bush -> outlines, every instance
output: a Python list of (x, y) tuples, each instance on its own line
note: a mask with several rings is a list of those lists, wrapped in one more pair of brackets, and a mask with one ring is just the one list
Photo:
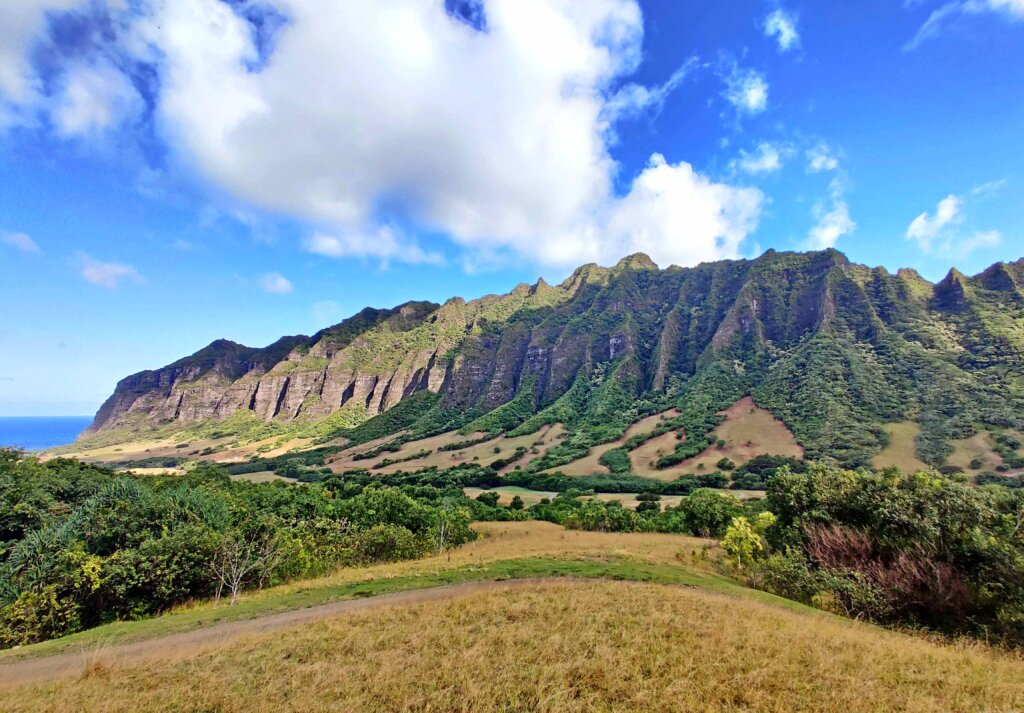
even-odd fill
[(430, 552), (430, 543), (426, 538), (418, 537), (407, 528), (392, 524), (377, 524), (354, 536), (352, 546), (356, 562), (363, 564), (391, 562), (417, 558)]
[(22, 592), (14, 602), (0, 610), (0, 645), (5, 647), (25, 645), (61, 636), (79, 630), (79, 608), (75, 601), (61, 596), (56, 586), (48, 586), (38, 592), (28, 591)]
[(844, 470), (813, 464), (806, 473), (796, 474), (782, 468), (769, 482), (767, 505), (779, 520), (766, 529), (766, 539), (775, 553), (760, 564), (751, 580), (768, 590), (850, 615), (885, 623), (924, 625), (941, 631), (995, 635), (1014, 645), (1024, 643), (1024, 544), (1019, 535), (1024, 509), (1024, 496), (1020, 491), (999, 487), (975, 488), (955, 478), (928, 471), (905, 476), (892, 468), (881, 473)]
[(479, 502), (491, 507), (497, 507), (500, 497), (498, 493), (494, 492), (483, 492), (478, 495), (476, 499)]

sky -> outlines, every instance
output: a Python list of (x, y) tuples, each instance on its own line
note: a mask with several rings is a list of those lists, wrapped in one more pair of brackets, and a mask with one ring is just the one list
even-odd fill
[(970, 275), (997, 261), (1024, 258), (1024, 0), (861, 0), (855, 3), (800, 0), (208, 0), (2, 0), (0, 21), (0, 416), (93, 414), (121, 377), (179, 359), (220, 337), (259, 347), (287, 334), (312, 333), (364, 308), (507, 292), (519, 282), (559, 281), (586, 261), (610, 265), (631, 252), (645, 252), (662, 267), (757, 256), (765, 250), (839, 249), (855, 261), (892, 270), (908, 266), (937, 281), (954, 265)]

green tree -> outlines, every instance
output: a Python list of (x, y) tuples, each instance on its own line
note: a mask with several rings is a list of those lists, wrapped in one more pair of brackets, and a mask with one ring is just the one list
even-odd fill
[(733, 518), (741, 515), (743, 511), (741, 502), (734, 496), (705, 489), (699, 489), (683, 500), (679, 507), (679, 511), (683, 514), (689, 530), (695, 535), (703, 537), (722, 536)]
[(500, 497), (498, 493), (492, 491), (488, 491), (479, 494), (476, 498), (477, 501), (491, 507), (497, 507)]
[(761, 538), (747, 518), (742, 516), (733, 518), (722, 541), (722, 547), (729, 555), (735, 559), (737, 567), (742, 568), (753, 563), (754, 559), (764, 551), (764, 545)]

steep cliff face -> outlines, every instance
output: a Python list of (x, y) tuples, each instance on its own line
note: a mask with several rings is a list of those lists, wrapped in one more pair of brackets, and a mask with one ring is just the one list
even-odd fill
[[(455, 297), (443, 305), (416, 301), (388, 310), (369, 309), (312, 336), (286, 337), (263, 350), (221, 340), (167, 367), (126, 377), (100, 410), (89, 432), (221, 419), (246, 410), (266, 421), (317, 421), (347, 406), (358, 405), (372, 415), (382, 413), (417, 391), (440, 393), (439, 410), (479, 416), (521, 396), (538, 412), (565, 395), (584, 374), (606, 363), (620, 388), (632, 394), (666, 392), (712, 368), (735, 376), (734, 388), (747, 391), (784, 418), (802, 440), (840, 450), (884, 438), (874, 424), (912, 414), (925, 419), (962, 399), (980, 399), (984, 411), (967, 409), (965, 419), (1016, 422), (1020, 394), (1016, 388), (1000, 396), (994, 392), (996, 382), (1024, 385), (1024, 262), (995, 265), (972, 279), (954, 271), (936, 286), (907, 269), (895, 274), (850, 263), (841, 253), (831, 250), (813, 253), (767, 253), (753, 261), (724, 261), (687, 268), (658, 269), (645, 255), (629, 256), (610, 269), (585, 264), (560, 285), (520, 285), (503, 297), (492, 295), (468, 302)], [(926, 385), (937, 378), (956, 385), (957, 394), (938, 393)]]

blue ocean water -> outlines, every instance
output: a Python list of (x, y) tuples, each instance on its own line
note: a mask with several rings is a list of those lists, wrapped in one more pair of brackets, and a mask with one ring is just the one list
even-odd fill
[(71, 443), (92, 421), (92, 416), (71, 416), (69, 417), (0, 417), (0, 447), (12, 446), (28, 450), (39, 450)]

